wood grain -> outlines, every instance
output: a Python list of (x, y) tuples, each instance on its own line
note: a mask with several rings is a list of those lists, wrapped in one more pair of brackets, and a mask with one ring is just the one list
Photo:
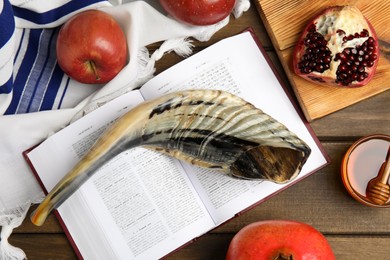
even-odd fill
[[(329, 242), (335, 253), (336, 259), (352, 259), (357, 260), (362, 259), (388, 259), (388, 251), (387, 246), (390, 242), (390, 238), (386, 236), (378, 236), (374, 237), (365, 235), (345, 235), (337, 236), (325, 234), (325, 236)], [(76, 256), (69, 250), (69, 246), (66, 237), (60, 234), (49, 237), (43, 235), (36, 234), (32, 235), (14, 235), (10, 242), (16, 243), (26, 249), (29, 256), (29, 260), (53, 259), (60, 260), (67, 260), (76, 259)], [(168, 260), (175, 259), (198, 260), (221, 260), (225, 259), (226, 251), (234, 234), (207, 234), (194, 243), (171, 255), (165, 258)], [(56, 250), (57, 254), (53, 257), (52, 250)], [(51, 250), (46, 250), (49, 245)]]
[(12, 235), (9, 241), (11, 244), (16, 245), (24, 250), (27, 255), (29, 260), (50, 259), (77, 259), (77, 258), (65, 234), (61, 233), (59, 234), (16, 234)]
[[(390, 89), (390, 56), (388, 51), (390, 40), (390, 1), (385, 0), (365, 1), (314, 1), (280, 0), (276, 1), (270, 0), (257, 0), (256, 4), (258, 11), (274, 45), (284, 68), (305, 115), (309, 122), (330, 114), (356, 103)], [(301, 78), (293, 72), (292, 63), (292, 56), (294, 47), (300, 36), (303, 29), (311, 18), (326, 7), (334, 5), (349, 5), (356, 5), (371, 22), (376, 30), (380, 41), (380, 46), (382, 54), (379, 60), (377, 71), (372, 81), (366, 86), (359, 88), (349, 89), (321, 86)]]
[[(390, 242), (390, 238), (381, 236), (373, 238), (364, 236), (345, 236), (335, 237), (331, 235), (325, 235), (332, 247), (338, 249), (335, 253), (336, 259), (367, 259), (388, 259), (388, 250), (385, 246)], [(177, 258), (194, 260), (201, 259), (211, 259), (216, 260), (221, 259), (221, 260), (225, 259), (225, 253), (232, 236), (227, 234), (217, 235), (208, 235), (201, 239), (195, 244), (193, 244), (167, 259), (179, 259)], [(203, 252), (202, 256), (196, 255), (190, 255), (189, 252)], [(367, 258), (361, 258), (362, 255), (369, 257)], [(374, 247), (375, 252), (371, 251)]]

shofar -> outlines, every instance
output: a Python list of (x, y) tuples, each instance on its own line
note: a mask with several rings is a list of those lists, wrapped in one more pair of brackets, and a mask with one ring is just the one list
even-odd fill
[(186, 161), (194, 165), (222, 171), (234, 177), (246, 179), (263, 179), (273, 181), (277, 183), (284, 183), (296, 177), (309, 156), (311, 149), (304, 142), (282, 124), (244, 100), (236, 96), (226, 92), (214, 90), (190, 90), (170, 94), (142, 103), (128, 112), (123, 116), (99, 138), (92, 148), (80, 161), (51, 191), (31, 216), (32, 222), (37, 225), (42, 225), (48, 215), (72, 194), (93, 174), (102, 166), (114, 157), (125, 150), (140, 146), (145, 147), (168, 154), (180, 160)]

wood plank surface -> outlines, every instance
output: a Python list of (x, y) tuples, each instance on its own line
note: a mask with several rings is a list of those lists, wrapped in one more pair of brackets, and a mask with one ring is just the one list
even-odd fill
[[(310, 121), (317, 119), (376, 95), (390, 89), (390, 54), (389, 50), (390, 42), (390, 1), (386, 0), (378, 0), (368, 1), (364, 0), (324, 1), (277, 0), (255, 0), (256, 6), (279, 56), (283, 66), (306, 117)], [(370, 21), (375, 29), (380, 40), (381, 55), (379, 61), (376, 74), (371, 82), (363, 87), (351, 89), (321, 86), (306, 80), (296, 75), (293, 70), (292, 65), (292, 61), (293, 49), (301, 34), (303, 29), (310, 19), (325, 8), (334, 5), (356, 5)]]
[[(389, 209), (377, 209), (364, 206), (355, 201), (347, 192), (343, 186), (340, 174), (340, 166), (342, 157), (350, 145), (360, 137), (376, 133), (390, 134), (390, 90), (313, 121), (311, 125), (321, 141), (332, 160), (330, 165), (270, 199), (220, 227), (203, 236), (193, 243), (168, 256), (167, 259), (224, 259), (231, 238), (244, 226), (256, 221), (274, 219), (289, 219), (301, 221), (313, 226), (323, 233), (330, 243), (337, 259), (346, 260), (389, 259), (390, 229), (390, 218)], [(29, 259), (76, 259), (75, 255), (55, 217), (51, 215), (43, 227), (35, 227), (27, 218), (19, 228), (15, 229), (9, 240), (11, 244), (21, 248), (26, 252)], [(209, 45), (221, 39), (237, 33), (249, 26), (253, 27), (256, 33), (286, 84), (291, 87), (279, 56), (274, 47), (259, 16), (255, 6), (252, 2), (251, 9), (239, 19), (232, 19), (228, 25), (220, 31), (208, 42), (195, 42), (194, 52), (200, 51)], [(157, 74), (183, 59), (173, 54), (168, 54), (157, 62)], [(159, 44), (149, 46), (151, 52), (158, 48)]]
[[(369, 237), (362, 235), (351, 236), (347, 235), (336, 236), (332, 235), (325, 235), (331, 246), (335, 252), (336, 259), (371, 259), (379, 259), (383, 260), (388, 259), (389, 250), (385, 247), (390, 243), (390, 238), (386, 236)], [(50, 238), (43, 235), (36, 234), (32, 235), (15, 235), (12, 240), (25, 248), (31, 248), (25, 252), (29, 254), (29, 260), (53, 259), (54, 260), (68, 260), (75, 259), (75, 255), (70, 250), (66, 236), (60, 234), (54, 235)], [(166, 257), (167, 260), (181, 259), (192, 260), (203, 260), (207, 259), (214, 260), (225, 259), (226, 251), (234, 234), (207, 234), (194, 243), (186, 247), (170, 256)], [(49, 246), (58, 251), (54, 257), (46, 247), (41, 245)]]

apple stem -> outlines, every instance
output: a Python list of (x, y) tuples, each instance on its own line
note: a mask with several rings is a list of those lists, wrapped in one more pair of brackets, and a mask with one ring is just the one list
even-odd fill
[(278, 253), (280, 254), (273, 260), (292, 260), (295, 258), (291, 255), (286, 255), (282, 253)]
[(100, 77), (97, 72), (95, 62), (91, 61), (87, 61), (88, 65), (92, 70), (95, 75), (96, 79), (96, 80), (100, 80)]

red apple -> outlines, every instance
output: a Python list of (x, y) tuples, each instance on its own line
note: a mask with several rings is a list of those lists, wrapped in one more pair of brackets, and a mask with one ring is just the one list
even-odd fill
[(96, 10), (88, 10), (75, 15), (68, 20), (60, 29), (56, 44), (56, 51), (58, 63), (64, 72), (72, 78), (80, 82), (89, 84), (106, 83), (116, 76), (126, 64), (127, 60), (127, 45), (125, 35), (117, 21), (110, 15), (102, 11)]
[(209, 25), (214, 24), (222, 20), (228, 16), (231, 12), (235, 4), (236, 0), (196, 0), (198, 1), (190, 0), (159, 0), (164, 9), (173, 17), (179, 21), (194, 25)]
[(333, 260), (335, 257), (327, 240), (321, 233), (311, 226), (307, 224), (299, 222), (287, 220), (270, 220), (256, 222), (248, 225), (239, 231), (233, 238), (229, 246), (226, 259), (229, 260), (246, 259), (277, 260), (285, 259), (304, 260)]

